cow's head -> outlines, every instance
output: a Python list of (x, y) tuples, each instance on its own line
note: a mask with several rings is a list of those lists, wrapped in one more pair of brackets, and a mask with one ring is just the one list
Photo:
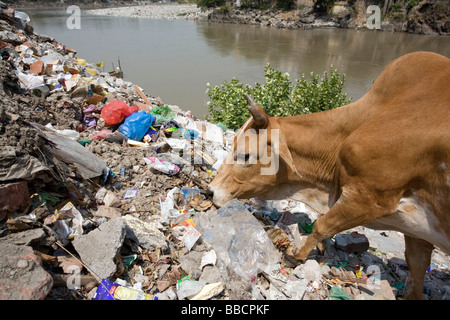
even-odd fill
[(228, 201), (235, 198), (245, 199), (256, 197), (270, 199), (277, 187), (298, 174), (284, 136), (282, 132), (278, 118), (268, 116), (261, 107), (254, 102), (246, 93), (245, 96), (248, 102), (251, 116), (240, 129), (234, 138), (233, 147), (222, 164), (216, 176), (210, 185), (210, 189), (213, 193), (213, 202), (219, 207)]

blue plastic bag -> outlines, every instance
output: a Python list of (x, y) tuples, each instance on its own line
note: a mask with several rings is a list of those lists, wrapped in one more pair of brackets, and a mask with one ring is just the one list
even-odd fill
[(199, 132), (195, 130), (191, 129), (187, 129), (182, 128), (183, 137), (186, 139), (190, 140), (194, 140), (199, 136)]
[(151, 126), (153, 122), (154, 118), (152, 115), (143, 111), (136, 112), (127, 117), (122, 125), (118, 129), (118, 131), (125, 135), (128, 138), (132, 140), (141, 141), (144, 136)]

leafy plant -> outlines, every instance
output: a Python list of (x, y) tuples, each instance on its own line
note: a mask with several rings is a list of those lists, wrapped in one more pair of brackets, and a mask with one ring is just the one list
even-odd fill
[(210, 8), (220, 6), (224, 4), (226, 2), (223, 0), (196, 0), (197, 7), (202, 8)]
[(256, 83), (254, 87), (242, 84), (238, 79), (234, 78), (230, 81), (223, 81), (222, 85), (212, 87), (208, 82), (206, 92), (210, 99), (208, 103), (209, 114), (205, 116), (207, 120), (215, 123), (220, 122), (232, 129), (238, 129), (249, 117), (248, 105), (244, 96), (244, 92), (249, 94), (269, 115), (281, 117), (329, 110), (349, 103), (352, 99), (347, 99), (347, 94), (342, 91), (345, 80), (345, 74), (341, 75), (331, 65), (330, 72), (325, 71), (322, 77), (311, 72), (309, 81), (304, 73), (300, 79), (292, 81), (288, 73), (283, 73), (267, 64), (265, 68), (265, 81), (263, 85)]

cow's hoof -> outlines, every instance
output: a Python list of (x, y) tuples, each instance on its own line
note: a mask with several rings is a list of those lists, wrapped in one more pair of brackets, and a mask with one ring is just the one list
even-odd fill
[(302, 264), (303, 261), (295, 258), (295, 255), (297, 252), (296, 248), (295, 248), (291, 246), (289, 247), (288, 247), (283, 256), (283, 260), (285, 264), (285, 266), (289, 268), (293, 268), (301, 264)]

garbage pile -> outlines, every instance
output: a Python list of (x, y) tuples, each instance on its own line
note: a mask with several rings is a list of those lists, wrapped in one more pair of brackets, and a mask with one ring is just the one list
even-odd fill
[[(301, 203), (290, 201), (233, 200), (218, 210), (212, 203), (207, 189), (231, 145), (235, 133), (222, 125), (198, 120), (189, 113), (144, 94), (141, 88), (76, 56), (76, 51), (47, 36), (35, 34), (25, 14), (8, 7), (0, 2), (0, 54), (0, 256), (0, 299), (51, 299), (136, 300), (311, 299), (395, 299), (402, 296), (407, 286), (408, 272), (403, 256), (404, 244), (396, 232), (379, 233), (366, 228), (356, 228), (328, 240), (324, 256), (312, 251), (306, 263), (298, 265), (284, 259), (283, 251), (309, 234), (318, 215)], [(426, 281), (427, 299), (450, 299), (448, 256), (436, 250)]]

